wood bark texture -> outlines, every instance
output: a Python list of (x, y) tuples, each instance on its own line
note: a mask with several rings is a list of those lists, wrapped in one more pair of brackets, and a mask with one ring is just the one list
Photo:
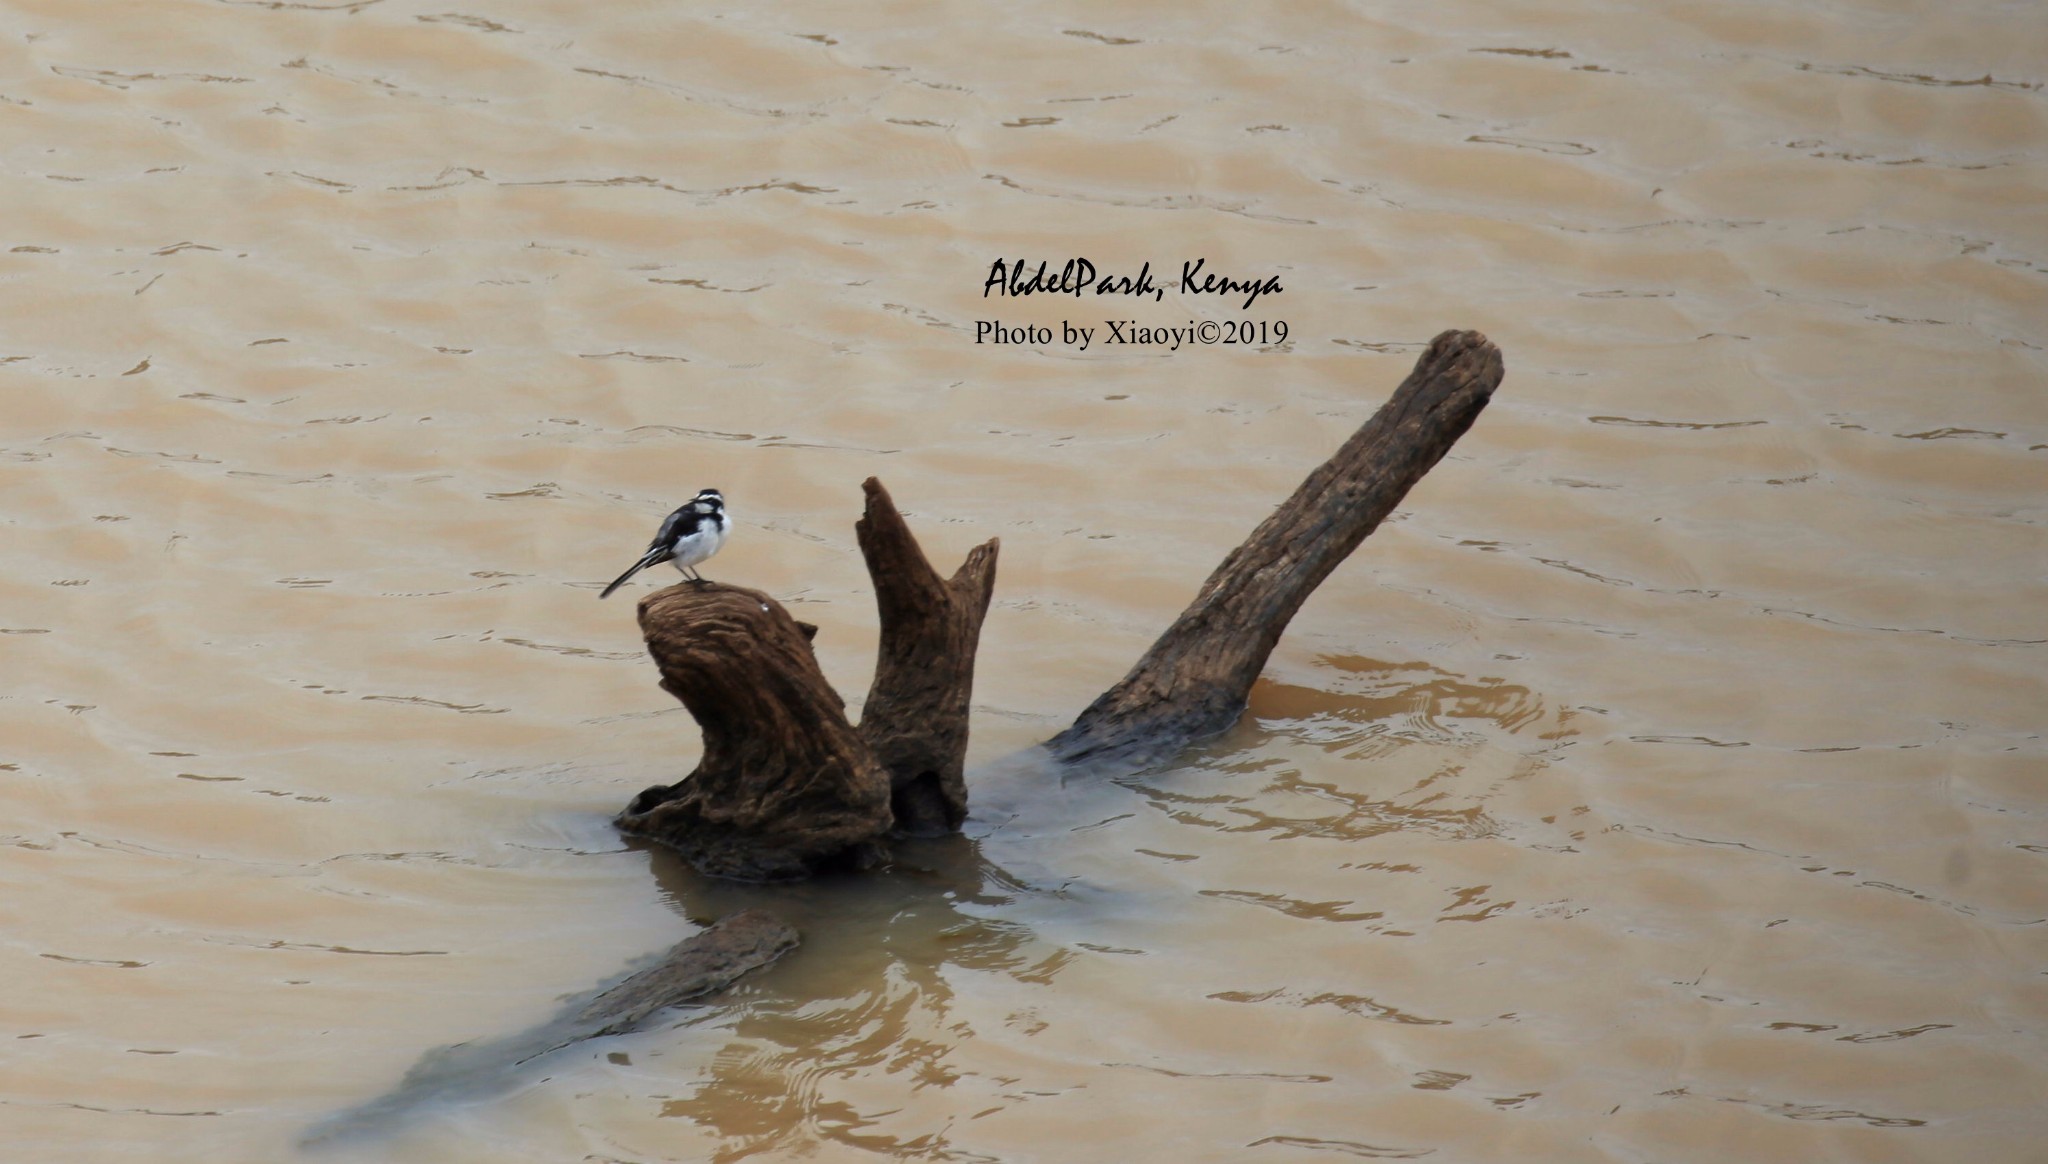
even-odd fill
[(844, 703), (823, 677), (805, 631), (779, 602), (761, 591), (714, 583), (683, 583), (656, 592), (639, 603), (639, 622), (665, 689), (680, 699), (703, 730), (703, 755), (695, 771), (677, 784), (652, 787), (639, 794), (615, 822), (624, 831), (665, 842), (705, 873), (743, 880), (791, 880), (833, 868), (864, 868), (879, 862), (892, 822), (889, 775), (844, 715)]
[(571, 1020), (581, 1039), (629, 1031), (659, 1010), (721, 990), (749, 971), (771, 963), (800, 943), (796, 929), (763, 909), (748, 909), (729, 915), (671, 948), (657, 961), (606, 990), (579, 1009)]
[(889, 776), (896, 829), (909, 835), (936, 836), (958, 829), (968, 813), (964, 773), (974, 668), (979, 636), (993, 590), (999, 544), (996, 538), (974, 548), (949, 580), (934, 570), (883, 485), (872, 476), (863, 483), (867, 507), (855, 530), (875, 590), (880, 622), (880, 643), (875, 677), (863, 708), (858, 731)]
[(1352, 437), (1215, 569), (1193, 601), (1124, 678), (1098, 698), (1046, 747), (1067, 764), (1138, 766), (1162, 761), (1197, 739), (1229, 729), (1243, 712), (1252, 685), (1290, 620), (1312, 591), (1362, 542), (1471, 426), (1504, 376), (1500, 351), (1477, 331), (1447, 331), (1436, 337), (1392, 396)]

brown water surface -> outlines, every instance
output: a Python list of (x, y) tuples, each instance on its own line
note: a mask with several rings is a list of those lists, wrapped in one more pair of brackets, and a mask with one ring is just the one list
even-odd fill
[[(22, 1161), (285, 1161), (319, 1120), (384, 1092), (427, 1049), (512, 1032), (726, 909), (772, 903), (807, 931), (804, 950), (715, 1005), (550, 1057), (493, 1094), (425, 1107), (330, 1154), (376, 1161), (956, 1160), (961, 1161), (2040, 1161), (2048, 1138), (2048, 351), (2048, 25), (2034, 3), (842, 4), (700, 6), (644, 0), (7, 0), (0, 8), (0, 526), (1, 1138)], [(889, 876), (777, 890), (711, 885), (607, 826), (634, 790), (687, 772), (698, 737), (642, 659), (627, 595), (594, 600), (672, 505), (715, 483), (742, 524), (710, 576), (769, 589), (818, 624), (826, 672), (855, 699), (872, 666), (873, 612), (851, 525), (864, 476), (882, 475), (937, 558), (999, 535), (1003, 561), (977, 689), (973, 842), (913, 849)], [(1226, 550), (1383, 399), (1433, 333), (1479, 327), (1506, 352), (1508, 380), (1479, 425), (1296, 619), (1239, 730), (1172, 769), (1064, 789), (1000, 760), (1056, 730), (1136, 656)], [(1264, 299), (981, 298), (992, 259), (1072, 257), (1173, 283), (1184, 260), (1285, 285)], [(1284, 320), (1285, 343), (1181, 348), (974, 344), (977, 320), (1021, 324)]]

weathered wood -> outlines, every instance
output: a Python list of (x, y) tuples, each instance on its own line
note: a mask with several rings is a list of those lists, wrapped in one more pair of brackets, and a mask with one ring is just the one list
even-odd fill
[(1189, 606), (1128, 673), (1046, 746), (1065, 763), (1134, 765), (1163, 759), (1197, 739), (1226, 730), (1241, 716), (1251, 687), (1291, 618), (1318, 584), (1363, 541), (1477, 418), (1504, 375), (1499, 350), (1477, 331), (1447, 331), (1436, 337), (1386, 404), (1217, 567)]
[(645, 789), (617, 819), (618, 828), (672, 845), (705, 874), (761, 881), (797, 879), (830, 868), (865, 868), (879, 861), (892, 823), (889, 777), (844, 714), (844, 704), (821, 673), (807, 635), (781, 604), (763, 592), (729, 585), (684, 583), (653, 593), (639, 603), (639, 622), (665, 689), (680, 699), (703, 730), (703, 755), (696, 769), (681, 782)]
[(522, 1067), (541, 1057), (585, 1040), (630, 1031), (664, 1008), (695, 1001), (725, 988), (750, 971), (768, 965), (799, 944), (799, 935), (790, 925), (764, 910), (748, 909), (732, 914), (675, 945), (611, 987), (570, 999), (552, 1018), (517, 1034), (439, 1048), (425, 1053), (389, 1094), (323, 1121), (304, 1136), (307, 1143), (389, 1132), (397, 1118), (432, 1103), (475, 1100), (510, 1089), (523, 1078)]
[[(817, 666), (805, 628), (763, 592), (715, 584), (675, 586), (642, 599), (640, 623), (666, 689), (683, 701), (704, 731), (704, 758), (688, 779), (642, 792), (618, 819), (621, 829), (668, 843), (704, 873), (749, 880), (793, 879), (830, 868), (874, 865), (891, 831), (933, 835), (959, 829), (968, 805), (963, 773), (977, 640), (992, 594), (998, 542), (978, 546), (949, 580), (938, 576), (880, 482), (865, 481), (866, 512), (855, 528), (876, 592), (882, 638), (875, 679), (857, 730)], [(1127, 675), (1046, 746), (1063, 763), (1135, 765), (1153, 762), (1234, 723), (1273, 647), (1307, 596), (1390, 512), (1477, 418), (1504, 374), (1499, 351), (1477, 331), (1438, 335), (1391, 398), (1218, 567), (1186, 610)]]
[(602, 992), (574, 1013), (570, 1021), (577, 1031), (576, 1040), (618, 1033), (632, 1029), (659, 1010), (721, 990), (748, 971), (769, 964), (799, 944), (798, 931), (774, 915), (759, 909), (748, 909), (730, 915), (671, 948), (656, 961)]
[(957, 830), (968, 813), (964, 775), (973, 675), (979, 634), (993, 591), (999, 542), (996, 538), (974, 548), (952, 578), (943, 580), (933, 568), (884, 487), (872, 476), (863, 483), (867, 507), (855, 530), (875, 591), (880, 623), (880, 643), (874, 680), (862, 710), (858, 731), (890, 777), (896, 829), (909, 835), (934, 836)]

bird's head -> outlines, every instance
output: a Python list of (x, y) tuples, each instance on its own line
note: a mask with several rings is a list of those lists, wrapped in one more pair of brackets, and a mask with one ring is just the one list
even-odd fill
[(722, 511), (724, 507), (724, 499), (722, 493), (716, 488), (707, 488), (700, 491), (693, 500), (691, 506), (699, 512), (708, 513), (714, 513)]

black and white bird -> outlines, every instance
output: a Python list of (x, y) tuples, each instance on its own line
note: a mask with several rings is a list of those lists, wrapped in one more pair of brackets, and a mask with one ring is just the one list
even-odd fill
[(702, 490), (690, 501), (667, 516), (642, 558), (606, 587), (600, 594), (601, 599), (609, 596), (639, 571), (662, 562), (671, 562), (688, 581), (703, 583), (693, 568), (716, 554), (723, 545), (731, 525), (722, 494), (716, 488)]

